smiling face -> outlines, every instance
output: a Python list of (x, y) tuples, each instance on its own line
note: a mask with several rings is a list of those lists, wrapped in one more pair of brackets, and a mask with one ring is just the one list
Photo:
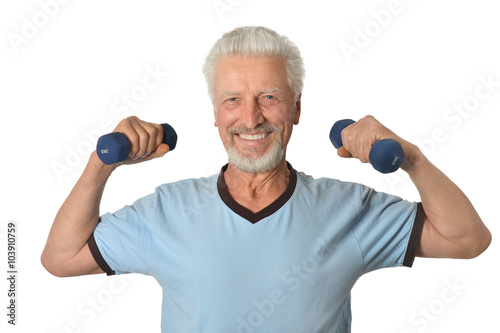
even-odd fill
[(215, 124), (218, 128), (220, 136), (229, 156), (229, 162), (244, 172), (257, 173), (265, 172), (276, 168), (285, 156), (286, 148), (291, 136), (293, 125), (298, 124), (300, 115), (300, 96), (295, 99), (288, 83), (284, 62), (281, 58), (261, 57), (226, 56), (220, 59), (216, 66), (214, 92)]

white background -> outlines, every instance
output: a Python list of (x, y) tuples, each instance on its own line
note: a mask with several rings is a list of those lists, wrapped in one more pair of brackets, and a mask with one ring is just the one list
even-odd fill
[[(361, 278), (353, 290), (353, 332), (413, 333), (418, 332), (499, 332), (499, 248), (496, 239), (498, 232), (498, 129), (500, 98), (499, 6), (496, 1), (481, 0), (473, 1), (281, 1), (248, 0), (164, 1), (38, 1), (3, 1), (0, 5), (0, 73), (1, 147), (0, 266), (7, 275), (6, 232), (8, 220), (18, 222), (18, 326), (7, 325), (7, 285), (5, 277), (0, 284), (1, 332), (160, 332), (161, 290), (152, 278), (139, 276), (121, 277), (96, 276), (58, 279), (42, 268), (39, 258), (56, 212), (82, 172), (104, 121), (112, 128), (124, 117), (133, 114), (148, 121), (172, 123), (179, 135), (178, 149), (159, 160), (119, 169), (109, 181), (102, 204), (102, 212), (113, 211), (154, 190), (156, 185), (181, 179), (216, 174), (227, 159), (215, 127), (201, 67), (209, 48), (222, 33), (242, 25), (264, 25), (288, 36), (302, 51), (307, 70), (301, 121), (295, 130), (286, 156), (295, 168), (318, 178), (323, 176), (359, 182), (416, 201), (419, 197), (405, 174), (382, 175), (356, 160), (340, 160), (327, 137), (335, 120), (373, 115), (399, 135), (420, 145), (430, 159), (464, 190), (493, 234), (493, 243), (485, 253), (475, 260), (417, 259), (412, 269), (401, 268), (377, 271)], [(117, 112), (117, 104), (124, 94), (139, 93), (148, 68), (168, 72), (159, 85), (128, 110)], [(469, 102), (463, 115), (446, 110)], [(347, 56), (341, 49), (348, 44), (358, 52)], [(481, 77), (497, 83), (488, 90), (481, 82)], [(475, 97), (477, 90), (483, 93), (481, 101)], [(393, 9), (390, 17), (381, 14)], [(368, 29), (369, 36), (360, 35)]]

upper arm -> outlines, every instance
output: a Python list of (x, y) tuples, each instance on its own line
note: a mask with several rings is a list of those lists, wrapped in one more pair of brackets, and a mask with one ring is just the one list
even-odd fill
[(420, 242), (416, 254), (418, 257), (435, 258), (445, 258), (468, 259), (476, 257), (476, 256), (483, 251), (471, 251), (478, 245), (475, 244), (473, 238), (468, 244), (468, 246), (464, 246), (464, 241), (458, 240), (452, 241), (443, 236), (428, 217), (425, 215)]
[(65, 277), (73, 276), (77, 276), (94, 274), (105, 273), (99, 266), (93, 256), (90, 250), (88, 242), (86, 243), (82, 249), (67, 263), (62, 276), (67, 276)]
[(444, 255), (449, 251), (450, 245), (446, 239), (441, 235), (439, 234), (438, 230), (434, 227), (430, 221), (427, 216), (425, 216), (420, 240), (419, 245), (417, 249), (417, 256), (421, 257), (432, 258), (441, 258), (448, 257)]

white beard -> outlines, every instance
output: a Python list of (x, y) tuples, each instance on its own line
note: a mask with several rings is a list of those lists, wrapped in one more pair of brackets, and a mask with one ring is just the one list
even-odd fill
[(251, 157), (243, 156), (233, 145), (233, 139), (234, 133), (249, 133), (251, 130), (245, 127), (241, 127), (232, 129), (228, 132), (228, 146), (227, 150), (228, 154), (229, 162), (242, 172), (255, 174), (269, 171), (277, 167), (282, 160), (283, 159), (285, 150), (281, 145), (281, 135), (280, 130), (276, 126), (260, 125), (254, 129), (258, 131), (272, 131), (277, 133), (277, 138), (269, 150), (264, 155), (257, 157)]

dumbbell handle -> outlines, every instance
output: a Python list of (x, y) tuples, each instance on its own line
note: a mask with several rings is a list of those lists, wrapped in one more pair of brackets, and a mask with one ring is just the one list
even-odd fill
[[(125, 135), (119, 132), (114, 132), (102, 136), (98, 139), (96, 151), (98, 156), (104, 164), (109, 165), (122, 162), (128, 159), (130, 149), (130, 145), (128, 140)], [(169, 146), (169, 151), (174, 150), (177, 142), (177, 135), (174, 129), (168, 124), (165, 123), (160, 125), (163, 127), (163, 137), (162, 142)]]
[[(370, 162), (376, 170), (382, 173), (390, 173), (398, 170), (404, 160), (404, 152), (400, 144), (396, 141), (392, 139), (384, 139), (375, 142), (370, 150), (369, 157)], [(344, 119), (336, 122), (332, 127), (330, 133), (330, 139), (335, 148), (338, 149), (343, 146), (341, 135), (342, 130), (346, 127), (356, 122), (350, 119)]]

